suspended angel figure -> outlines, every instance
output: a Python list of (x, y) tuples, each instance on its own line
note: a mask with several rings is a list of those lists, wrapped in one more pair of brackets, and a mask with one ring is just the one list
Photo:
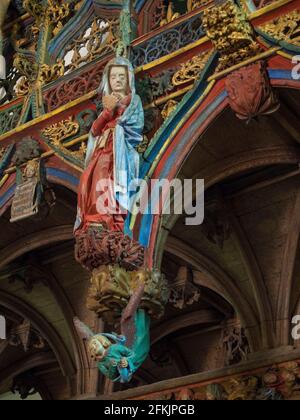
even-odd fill
[(92, 359), (96, 361), (99, 369), (101, 373), (114, 382), (129, 383), (134, 374), (147, 358), (150, 348), (150, 321), (149, 317), (143, 309), (137, 309), (144, 290), (144, 284), (133, 295), (127, 307), (123, 313), (121, 323), (121, 335), (100, 333), (96, 334), (87, 326), (77, 318), (74, 318), (74, 323), (77, 330), (82, 337), (88, 341), (88, 350)]

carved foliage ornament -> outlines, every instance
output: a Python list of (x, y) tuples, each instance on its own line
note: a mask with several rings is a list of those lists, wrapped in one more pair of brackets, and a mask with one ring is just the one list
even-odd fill
[(244, 11), (236, 5), (233, 1), (230, 0), (221, 5), (204, 10), (203, 15), (203, 27), (208, 37), (210, 38), (220, 55), (219, 65), (218, 70), (221, 71), (242, 62), (247, 59), (256, 55), (260, 52), (260, 47), (254, 38), (253, 30)]
[(47, 5), (42, 2), (38, 0), (23, 0), (23, 6), (35, 19), (35, 25), (39, 32), (39, 25), (43, 22), (47, 22), (54, 25), (53, 34), (54, 36), (62, 27), (62, 21), (69, 16), (71, 11), (70, 4), (62, 0), (48, 0)]
[(211, 0), (187, 0), (187, 8), (188, 12), (192, 11), (198, 8), (205, 6), (211, 2)]
[(130, 298), (137, 289), (142, 281), (145, 284), (144, 291), (139, 308), (146, 310), (151, 317), (160, 318), (164, 313), (164, 308), (168, 301), (169, 295), (169, 289), (165, 277), (157, 270), (152, 271), (143, 269), (137, 271), (129, 272), (122, 268), (116, 265), (107, 265), (94, 270), (91, 280), (91, 285), (88, 296), (87, 305), (88, 309), (95, 312), (108, 323), (113, 323), (120, 318), (123, 311), (127, 306)]
[(71, 116), (67, 119), (54, 124), (42, 130), (42, 134), (50, 141), (50, 146), (52, 146), (64, 155), (74, 157), (82, 161), (84, 160), (87, 148), (86, 144), (84, 141), (80, 143), (80, 146), (78, 150), (70, 150), (64, 142), (64, 140), (68, 139), (73, 137), (80, 132), (80, 124)]
[(91, 91), (96, 90), (99, 86), (102, 78), (103, 72), (103, 63), (99, 64), (95, 64), (91, 69), (87, 71), (82, 73), (76, 77), (58, 84), (50, 89), (45, 91), (44, 96), (45, 103), (47, 111), (50, 112), (57, 108), (70, 102), (71, 101), (76, 99)]
[(296, 45), (300, 45), (300, 10), (295, 10), (291, 12), (279, 17), (268, 23), (260, 27), (266, 33), (277, 40), (284, 41), (292, 43)]
[(173, 86), (180, 86), (180, 85), (192, 82), (200, 78), (201, 74), (207, 63), (212, 53), (210, 52), (205, 52), (199, 55), (194, 57), (186, 63), (182, 64), (180, 69), (174, 75), (172, 79)]
[(51, 66), (46, 64), (44, 64), (40, 67), (34, 62), (26, 58), (21, 55), (16, 55), (14, 62), (14, 66), (19, 72), (22, 76), (18, 81), (15, 87), (16, 96), (21, 97), (26, 96), (31, 90), (37, 81), (42, 85), (44, 85), (56, 80), (64, 75), (65, 70), (63, 62), (59, 62)]
[(59, 146), (61, 145), (64, 140), (71, 137), (75, 135), (79, 132), (80, 128), (79, 123), (75, 122), (72, 116), (71, 116), (66, 120), (64, 120), (54, 124), (42, 130), (43, 135), (47, 137), (54, 145)]
[(118, 264), (129, 270), (134, 270), (143, 266), (144, 262), (144, 248), (138, 243), (121, 232), (114, 232), (110, 231), (101, 225), (96, 225), (90, 227), (86, 233), (77, 235), (76, 238), (75, 255), (76, 259), (83, 267), (92, 272), (95, 269), (103, 265)]
[(85, 64), (105, 55), (114, 53), (119, 41), (119, 19), (113, 18), (109, 20), (97, 17), (92, 22), (90, 28), (86, 29), (78, 38), (67, 47), (65, 58), (66, 73), (70, 72)]
[[(41, 53), (41, 49), (39, 44), (44, 44), (45, 40), (44, 38), (41, 43), (40, 31), (44, 36), (48, 37), (47, 30), (51, 27), (54, 36), (63, 26), (63, 22), (69, 17), (71, 10), (71, 3), (67, 3), (60, 0), (48, 0), (48, 2), (43, 2), (35, 0), (24, 0), (23, 5), (24, 7), (34, 19), (34, 23), (31, 28), (31, 32), (35, 41), (28, 48), (28, 39), (17, 40), (17, 34), (19, 26), (15, 25), (13, 29), (13, 39), (17, 53), (14, 60), (14, 68), (18, 71), (21, 76), (17, 83), (15, 90), (16, 94), (20, 97), (28, 95), (37, 84), (44, 85), (53, 81), (64, 75), (64, 66), (61, 61), (51, 66), (45, 63), (45, 60), (40, 57)], [(27, 45), (27, 50), (23, 48), (23, 44)]]
[(174, 100), (169, 100), (165, 105), (163, 109), (162, 110), (161, 114), (163, 119), (166, 120), (176, 109), (178, 105), (178, 102)]
[[(217, 382), (208, 385), (196, 384), (184, 387), (175, 391), (171, 389), (156, 394), (154, 398), (152, 393), (151, 399), (160, 400), (185, 400), (189, 399), (194, 400), (226, 400), (231, 401), (242, 400), (246, 401), (251, 400), (300, 400), (300, 366), (299, 362), (295, 361), (272, 367), (257, 372), (253, 375), (236, 376), (235, 378), (221, 379)], [(149, 395), (142, 398), (148, 399)]]
[(18, 104), (1, 112), (0, 117), (0, 134), (3, 134), (9, 131), (14, 129), (17, 125), (20, 119), (22, 108), (22, 104)]

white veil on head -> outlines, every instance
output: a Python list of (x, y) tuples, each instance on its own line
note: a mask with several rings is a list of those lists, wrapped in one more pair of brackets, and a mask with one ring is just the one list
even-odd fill
[(132, 96), (134, 96), (136, 92), (135, 87), (135, 76), (133, 67), (131, 63), (128, 59), (122, 57), (118, 57), (109, 61), (104, 70), (102, 81), (98, 90), (99, 93), (103, 95), (109, 95), (111, 92), (109, 79), (109, 75), (111, 67), (116, 66), (126, 66), (128, 70), (128, 76), (129, 80), (128, 81)]

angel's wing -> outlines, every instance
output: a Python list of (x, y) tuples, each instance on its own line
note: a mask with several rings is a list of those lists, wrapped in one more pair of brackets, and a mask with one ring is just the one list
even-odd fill
[(126, 337), (126, 345), (128, 348), (132, 348), (134, 342), (136, 330), (135, 321), (135, 315), (137, 311), (144, 293), (145, 284), (141, 283), (134, 292), (130, 299), (130, 300), (127, 306), (124, 310), (122, 314), (121, 323), (121, 334)]
[(76, 317), (74, 317), (73, 321), (77, 331), (81, 337), (85, 339), (89, 339), (93, 337), (95, 335), (89, 327), (87, 326)]

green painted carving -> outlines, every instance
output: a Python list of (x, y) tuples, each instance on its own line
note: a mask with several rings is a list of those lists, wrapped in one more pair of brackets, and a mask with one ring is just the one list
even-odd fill
[(20, 117), (22, 109), (22, 104), (17, 104), (19, 105), (14, 105), (14, 106), (5, 110), (0, 113), (0, 135), (12, 130), (17, 127)]

